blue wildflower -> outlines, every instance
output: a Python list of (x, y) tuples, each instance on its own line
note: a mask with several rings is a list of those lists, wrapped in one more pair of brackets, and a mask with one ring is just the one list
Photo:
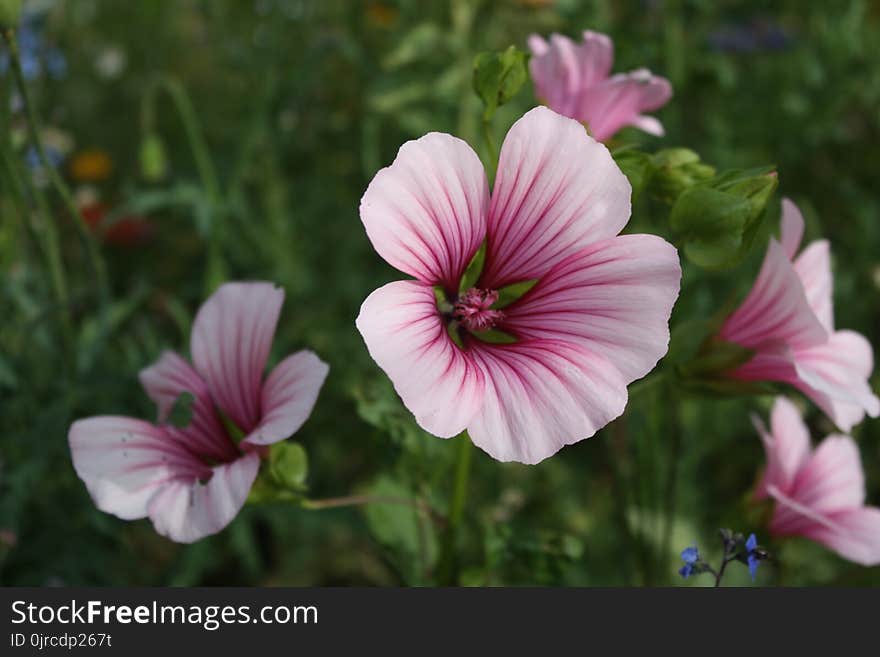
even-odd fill
[(747, 564), (752, 580), (755, 581), (757, 571), (761, 560), (757, 550), (758, 545), (756, 537), (753, 532), (748, 538), (745, 545), (747, 550)]
[(691, 546), (684, 549), (681, 553), (681, 557), (685, 564), (679, 571), (679, 574), (686, 579), (696, 570), (697, 565), (700, 560), (700, 555), (696, 546)]

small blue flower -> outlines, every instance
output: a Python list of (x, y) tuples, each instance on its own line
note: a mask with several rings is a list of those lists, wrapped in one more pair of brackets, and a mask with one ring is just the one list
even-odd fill
[(752, 580), (755, 581), (757, 571), (760, 563), (760, 559), (755, 551), (758, 546), (756, 537), (753, 532), (748, 538), (745, 545), (748, 552), (747, 555), (747, 564)]
[(696, 546), (691, 546), (684, 549), (681, 553), (681, 557), (685, 564), (678, 572), (683, 578), (687, 579), (696, 570), (696, 565), (700, 560), (700, 555)]

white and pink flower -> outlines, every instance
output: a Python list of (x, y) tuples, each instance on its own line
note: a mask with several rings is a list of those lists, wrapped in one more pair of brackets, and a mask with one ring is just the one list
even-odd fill
[(755, 424), (764, 444), (768, 464), (755, 493), (756, 499), (774, 499), (775, 505), (769, 529), (773, 536), (802, 536), (822, 544), (848, 560), (867, 566), (880, 565), (880, 509), (865, 505), (865, 489), (864, 474), (857, 445), (851, 437), (843, 435), (829, 435), (815, 450), (811, 450), (809, 434), (798, 410), (788, 399), (777, 397), (771, 413), (771, 425), (769, 430), (755, 417)]
[(538, 35), (530, 36), (528, 42), (532, 55), (529, 65), (537, 96), (556, 112), (585, 123), (593, 136), (600, 141), (607, 140), (624, 127), (632, 126), (653, 135), (662, 136), (665, 130), (659, 120), (645, 114), (663, 107), (673, 95), (669, 81), (643, 68), (624, 74), (610, 75), (614, 55), (613, 43), (607, 35), (585, 30), (581, 44), (565, 36), (554, 34), (546, 40)]
[(816, 403), (842, 431), (847, 432), (864, 418), (866, 412), (873, 417), (880, 415), (880, 401), (867, 383), (873, 368), (873, 351), (867, 340), (857, 332), (834, 329), (832, 297), (833, 288), (828, 241), (814, 241), (795, 258), (804, 230), (803, 217), (792, 201), (783, 199), (781, 242), (771, 238), (761, 270), (750, 292), (740, 307), (726, 320), (719, 333), (720, 338), (755, 351), (752, 358), (729, 374), (732, 378), (754, 381), (772, 381), (792, 384)]
[[(300, 351), (282, 360), (264, 380), (263, 375), (284, 297), (283, 291), (268, 283), (225, 283), (201, 307), (194, 322), (190, 344), (193, 366), (173, 352), (165, 352), (157, 362), (140, 373), (141, 384), (158, 407), (157, 424), (122, 416), (100, 416), (77, 421), (70, 427), (69, 440), (74, 467), (99, 509), (127, 520), (149, 517), (159, 533), (175, 541), (189, 543), (222, 530), (240, 512), (257, 474), (266, 446), (285, 439), (297, 431), (309, 417), (329, 368), (311, 351)], [(167, 421), (177, 399), (186, 392), (193, 396), (191, 421), (181, 429)], [(244, 437), (237, 444), (226, 428), (230, 422)]]
[[(378, 172), (361, 200), (361, 218), (375, 250), (394, 267), (416, 278), (387, 284), (372, 293), (363, 304), (356, 323), (373, 358), (388, 375), (402, 399), (423, 429), (439, 437), (453, 437), (466, 429), (474, 443), (498, 460), (538, 463), (564, 446), (588, 437), (622, 413), (627, 402), (627, 385), (651, 371), (668, 348), (670, 312), (678, 294), (681, 273), (676, 249), (654, 235), (618, 235), (630, 217), (630, 185), (604, 146), (587, 135), (582, 125), (540, 106), (513, 124), (502, 147), (492, 196), (478, 155), (464, 142), (447, 134), (432, 133), (403, 145), (392, 165)], [(472, 289), (460, 290), (463, 273), (484, 242), (486, 250), (483, 270)], [(532, 289), (503, 309), (494, 305), (503, 287), (537, 279)], [(488, 331), (501, 331), (515, 341), (493, 344), (480, 337)], [(445, 302), (438, 305), (434, 288), (440, 289)]]

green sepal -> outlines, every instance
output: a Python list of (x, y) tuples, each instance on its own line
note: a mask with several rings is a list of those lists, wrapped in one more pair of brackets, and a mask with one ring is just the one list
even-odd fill
[(462, 276), (459, 288), (459, 295), (463, 294), (468, 290), (476, 286), (482, 273), (485, 261), (487, 243), (485, 239), (471, 259)]
[(484, 331), (471, 331), (469, 335), (483, 342), (491, 344), (511, 344), (518, 341), (513, 335), (497, 329), (491, 329)]
[(531, 290), (537, 283), (539, 279), (532, 279), (523, 281), (506, 286), (498, 290), (498, 299), (492, 306), (493, 309), (503, 309), (518, 300)]

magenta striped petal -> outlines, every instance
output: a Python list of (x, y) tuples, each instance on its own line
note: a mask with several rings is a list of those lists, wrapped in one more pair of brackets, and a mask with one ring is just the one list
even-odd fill
[(523, 338), (554, 339), (578, 343), (588, 351), (600, 353), (619, 370), (627, 383), (642, 377), (653, 369), (668, 348), (670, 314), (679, 291), (681, 271), (676, 249), (663, 239), (652, 235), (625, 235), (598, 242), (567, 257), (547, 273), (530, 292), (517, 303), (506, 309), (507, 319), (504, 326)]
[(179, 478), (197, 479), (209, 475), (210, 469), (166, 433), (164, 429), (137, 419), (115, 416), (104, 416), (79, 420), (71, 426), (68, 437), (74, 468), (86, 485), (93, 500), (99, 509), (125, 519), (146, 517), (149, 501), (168, 483)]
[(844, 558), (864, 566), (874, 566), (880, 564), (880, 509), (873, 507), (858, 507), (822, 514), (771, 487), (771, 493), (776, 501), (776, 506), (770, 528), (772, 534), (776, 536), (802, 536), (821, 544), (834, 551)]
[(826, 342), (828, 335), (808, 304), (801, 282), (782, 246), (775, 239), (771, 239), (761, 270), (750, 292), (740, 307), (726, 320), (719, 333), (722, 339), (753, 349), (782, 344), (795, 348), (812, 346)]
[(463, 431), (482, 405), (484, 384), (482, 371), (451, 340), (437, 309), (433, 288), (417, 281), (399, 281), (390, 283), (373, 292), (363, 303), (356, 323), (372, 357), (390, 378), (397, 392), (422, 428), (439, 437), (452, 437)]
[(826, 343), (797, 351), (795, 357), (798, 380), (795, 385), (814, 401), (835, 423), (843, 431), (848, 431), (862, 420), (866, 412), (872, 417), (880, 416), (880, 400), (870, 387), (868, 380), (873, 369), (873, 352), (870, 343), (861, 335), (852, 331), (843, 330), (834, 332)]
[(285, 293), (270, 283), (250, 283), (228, 283), (221, 286), (201, 307), (194, 321), (191, 338), (191, 349), (194, 366), (206, 383), (217, 406), (246, 434), (256, 427), (260, 420), (262, 379)]
[(576, 45), (570, 38), (554, 33), (547, 41), (538, 35), (531, 35), (527, 41), (532, 54), (529, 65), (537, 96), (555, 111), (571, 118), (577, 118), (576, 113), (579, 96), (584, 90), (608, 77), (613, 62), (613, 44), (606, 35), (585, 30), (582, 43)]
[(819, 513), (826, 513), (862, 506), (865, 498), (865, 486), (859, 451), (852, 438), (840, 435), (827, 436), (797, 472), (790, 494), (795, 500)]
[(630, 185), (604, 146), (588, 136), (581, 125), (540, 106), (528, 112), (512, 126), (503, 144), (489, 213), (488, 244), (484, 271), (480, 281), (482, 287), (496, 289), (512, 283), (540, 277), (567, 256), (591, 244), (617, 235), (626, 224), (630, 214)]
[(489, 196), (486, 176), (480, 160), (466, 142), (446, 134), (432, 133), (404, 144), (392, 164), (376, 174), (361, 200), (360, 216), (373, 247), (392, 266), (426, 283), (444, 285), (449, 292), (457, 291), (458, 280), (485, 237), (486, 216)]
[(233, 462), (213, 467), (209, 472), (209, 480), (178, 479), (163, 487), (149, 502), (148, 514), (157, 532), (176, 542), (190, 543), (220, 531), (228, 525), (244, 505), (259, 469), (260, 457), (255, 453), (248, 453)]
[(667, 79), (651, 74), (647, 69), (639, 69), (629, 73), (615, 75), (581, 93), (576, 111), (578, 119), (585, 122), (591, 133), (596, 139), (604, 142), (625, 126), (633, 126), (661, 137), (664, 133), (662, 125), (656, 118), (644, 116), (644, 112), (650, 112), (658, 109), (667, 103), (672, 97), (672, 87)]
[(802, 214), (794, 203), (789, 198), (783, 198), (781, 205), (782, 209), (781, 220), (781, 229), (780, 242), (788, 258), (793, 261), (797, 253), (803, 237), (805, 227), (805, 223)]
[(830, 246), (828, 240), (822, 240), (811, 243), (794, 261), (794, 268), (802, 283), (807, 300), (809, 306), (827, 332), (833, 332), (834, 326), (832, 297), (833, 293), (833, 282), (830, 264)]
[(623, 413), (627, 398), (626, 386), (617, 368), (599, 354), (589, 352), (576, 344), (538, 339), (507, 345), (482, 345), (471, 351), (484, 373), (486, 383), (484, 400), (481, 409), (467, 427), (472, 441), (497, 460), (535, 464), (552, 455), (564, 446), (590, 437), (600, 428)]
[[(239, 451), (228, 437), (217, 415), (206, 383), (188, 363), (175, 353), (166, 350), (156, 363), (140, 372), (139, 379), (149, 397), (158, 405), (158, 423), (163, 426), (169, 436), (177, 440), (189, 451), (221, 463), (238, 457)], [(186, 428), (178, 428), (165, 424), (176, 400), (183, 392), (190, 392), (194, 397), (191, 420)]]
[(259, 425), (244, 439), (248, 444), (265, 445), (289, 438), (300, 428), (310, 415), (330, 367), (310, 351), (300, 351), (281, 361), (272, 371), (262, 386), (262, 415)]
[(587, 124), (591, 134), (600, 141), (607, 140), (623, 127), (632, 126), (654, 135), (663, 136), (664, 130), (660, 121), (643, 113), (658, 109), (668, 102), (672, 95), (671, 84), (664, 78), (652, 75), (646, 68), (609, 77), (613, 60), (613, 43), (606, 35), (585, 30), (582, 43), (577, 44), (567, 37), (554, 34), (547, 41), (536, 35), (529, 36), (528, 44), (532, 54), (529, 65), (536, 96), (556, 112)]
[(824, 545), (849, 560), (864, 566), (873, 566), (880, 565), (880, 509), (873, 507), (864, 507), (835, 513), (830, 516), (831, 525), (817, 524), (810, 527), (806, 534), (810, 538)]
[(810, 443), (808, 430), (796, 406), (786, 398), (781, 396), (776, 398), (771, 414), (771, 425), (769, 433), (759, 418), (753, 418), (764, 445), (767, 461), (767, 465), (763, 478), (756, 491), (756, 497), (760, 499), (767, 498), (769, 486), (774, 486), (784, 493), (789, 494), (792, 489), (796, 476), (809, 457), (810, 453)]

